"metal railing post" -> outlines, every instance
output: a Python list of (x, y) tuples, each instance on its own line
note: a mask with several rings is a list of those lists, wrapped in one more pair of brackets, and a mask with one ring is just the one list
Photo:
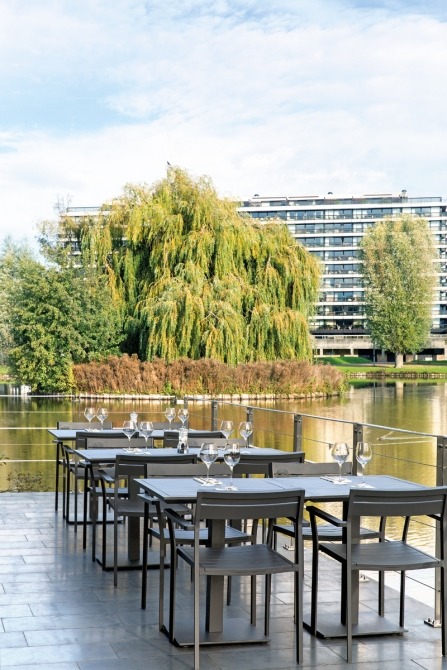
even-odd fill
[(354, 476), (357, 475), (358, 470), (358, 466), (356, 458), (356, 452), (357, 444), (363, 441), (363, 425), (356, 423), (353, 426), (353, 442), (352, 465), (352, 473)]
[[(436, 466), (436, 486), (443, 486), (447, 485), (447, 436), (437, 436)], [(428, 618), (423, 622), (433, 627), (441, 627), (441, 581), (440, 568), (435, 568), (435, 591), (434, 614), (433, 618)], [(436, 523), (436, 557), (441, 555), (440, 529), (439, 523)]]
[[(254, 430), (253, 416), (254, 412), (252, 407), (248, 406), (246, 409), (246, 421), (252, 423), (253, 429)], [(252, 436), (248, 436), (247, 439), (247, 447), (251, 446), (250, 445), (250, 437)]]
[(302, 416), (298, 414), (294, 414), (293, 440), (293, 452), (297, 452), (302, 450)]
[(211, 430), (217, 430), (218, 414), (218, 405), (217, 401), (213, 400), (211, 402)]

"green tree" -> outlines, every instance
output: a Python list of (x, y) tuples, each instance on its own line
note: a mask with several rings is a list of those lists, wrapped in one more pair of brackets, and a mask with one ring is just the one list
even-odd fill
[(20, 268), (29, 263), (35, 262), (35, 254), (31, 249), (26, 242), (17, 242), (8, 237), (3, 243), (0, 252), (0, 363), (5, 364), (8, 360), (9, 352), (13, 344), (10, 330), (9, 317), (9, 296), (13, 285), (19, 280), (20, 272)]
[(416, 353), (425, 346), (430, 332), (431, 322), (431, 309), (436, 281), (436, 254), (431, 233), (426, 220), (417, 217), (403, 216), (397, 219), (386, 219), (367, 230), (360, 247), (360, 257), (363, 262), (363, 279), (365, 294), (366, 325), (376, 346), (395, 353), (396, 367), (402, 366), (404, 353)]
[[(72, 364), (98, 360), (105, 356), (117, 353), (121, 334), (116, 325), (116, 319), (110, 299), (110, 288), (105, 280), (95, 279), (72, 264), (67, 264), (63, 267), (50, 266), (19, 254), (16, 258), (14, 271), (10, 278), (7, 294), (8, 331), (11, 339), (9, 358), (13, 370), (20, 381), (30, 385), (34, 392), (70, 392), (73, 388)], [(6, 270), (10, 261), (9, 256), (3, 265)]]
[(186, 171), (169, 167), (167, 177), (153, 186), (127, 186), (123, 195), (112, 203), (106, 214), (93, 224), (85, 224), (80, 234), (80, 244), (83, 252), (108, 269), (115, 297), (120, 296), (120, 308), (125, 319), (127, 339), (124, 348), (127, 353), (137, 353), (142, 360), (161, 358), (168, 361), (183, 357), (194, 359), (212, 358), (232, 364), (247, 361), (285, 359), (311, 359), (312, 351), (308, 327), (308, 318), (316, 298), (319, 284), (319, 265), (302, 246), (296, 244), (285, 226), (276, 224), (258, 225), (240, 216), (233, 201), (219, 198), (210, 180), (204, 177), (194, 180)]

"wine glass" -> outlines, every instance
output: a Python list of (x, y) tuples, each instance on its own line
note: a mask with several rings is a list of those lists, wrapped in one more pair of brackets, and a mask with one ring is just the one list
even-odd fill
[(138, 417), (138, 413), (134, 411), (133, 410), (130, 414), (130, 420), (134, 422), (135, 425), (137, 425)]
[(141, 421), (139, 425), (139, 434), (144, 437), (146, 445), (147, 446), (148, 439), (152, 433), (153, 429), (153, 423), (149, 421)]
[(358, 487), (367, 488), (374, 488), (366, 483), (364, 476), (365, 467), (368, 464), (372, 457), (372, 450), (370, 444), (366, 442), (358, 442), (356, 450), (356, 459), (358, 463), (362, 466), (362, 480)]
[(165, 415), (171, 426), (172, 422), (176, 415), (176, 411), (175, 408), (171, 407), (167, 407), (165, 411)]
[(97, 410), (96, 415), (98, 419), (101, 423), (101, 428), (103, 431), (103, 424), (105, 420), (108, 416), (108, 409), (104, 407), (101, 407)]
[(340, 442), (332, 445), (331, 453), (334, 460), (338, 463), (339, 467), (339, 475), (338, 480), (334, 479), (334, 483), (339, 485), (349, 483), (349, 480), (343, 479), (341, 475), (342, 471), (342, 467), (348, 457), (349, 453), (348, 445), (344, 442)]
[(207, 468), (207, 478), (203, 485), (209, 486), (214, 484), (209, 480), (209, 472), (211, 464), (218, 458), (218, 448), (216, 444), (212, 443), (202, 443), (199, 453), (199, 456)]
[(253, 426), (251, 422), (241, 422), (239, 426), (239, 431), (240, 435), (244, 438), (245, 444), (244, 451), (248, 453), (249, 449), (248, 440), (253, 431)]
[(234, 428), (233, 421), (229, 420), (225, 420), (221, 422), (220, 429), (221, 431), (224, 435), (227, 441)]
[(84, 411), (84, 415), (87, 420), (88, 420), (89, 424), (88, 432), (89, 431), (91, 431), (91, 423), (92, 419), (96, 416), (96, 411), (94, 407), (86, 407)]
[(124, 421), (123, 424), (123, 429), (122, 427), (123, 432), (127, 437), (129, 441), (129, 450), (132, 450), (130, 446), (130, 442), (133, 435), (135, 434), (136, 430), (136, 424), (132, 421)]
[(231, 475), (230, 480), (230, 484), (224, 488), (228, 490), (237, 490), (237, 488), (233, 482), (233, 471), (235, 464), (236, 466), (240, 459), (240, 449), (238, 444), (228, 444), (225, 449), (224, 454), (224, 460), (226, 464), (230, 467)]
[(178, 415), (179, 418), (182, 423), (183, 427), (184, 426), (187, 421), (189, 416), (189, 412), (188, 409), (184, 408), (179, 410)]

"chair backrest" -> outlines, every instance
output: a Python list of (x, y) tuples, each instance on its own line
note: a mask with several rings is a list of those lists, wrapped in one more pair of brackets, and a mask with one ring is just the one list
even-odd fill
[[(200, 445), (205, 439), (213, 440), (219, 438), (224, 438), (223, 432), (219, 431), (210, 431), (202, 430), (204, 431), (194, 430), (188, 436), (188, 443), (190, 443), (190, 439), (200, 441)], [(178, 443), (179, 434), (177, 430), (165, 430), (163, 440), (163, 447), (176, 447)]]
[[(175, 456), (164, 461), (151, 459), (148, 463), (147, 477), (206, 477), (207, 470), (205, 464), (200, 461), (187, 461), (184, 457), (188, 455), (181, 454), (178, 459)], [(229, 469), (227, 465), (223, 463), (213, 463), (210, 468), (210, 476), (214, 477), (229, 476)]]
[(419, 516), (436, 516), (441, 517), (442, 521), (441, 527), (445, 527), (447, 519), (447, 487), (434, 487), (417, 490), (399, 491), (365, 489), (351, 489), (348, 503), (346, 519), (349, 523), (354, 517), (404, 517), (408, 518)]
[[(87, 430), (90, 428), (101, 430), (101, 426), (100, 422), (91, 422), (93, 423), (85, 422), (77, 422), (61, 421), (57, 421), (57, 429), (62, 430)], [(112, 429), (112, 422), (110, 421), (108, 422), (104, 421), (103, 426), (104, 429)]]
[[(339, 467), (336, 462), (286, 461), (285, 462), (275, 461), (270, 464), (269, 469), (269, 477), (294, 476), (308, 476), (337, 475), (339, 472)], [(342, 466), (342, 475), (352, 474), (352, 462), (345, 462)]]
[(130, 498), (136, 499), (140, 491), (140, 487), (135, 482), (136, 479), (146, 478), (148, 465), (147, 459), (132, 455), (120, 455), (116, 457), (114, 473), (115, 486), (114, 487), (114, 496), (117, 501), (120, 495), (120, 488), (117, 483), (124, 481), (124, 486), (128, 488)]
[(235, 467), (234, 472), (235, 476), (244, 476), (254, 474), (258, 474), (266, 476), (270, 476), (270, 468), (272, 463), (280, 463), (284, 462), (291, 463), (303, 463), (305, 455), (302, 451), (298, 452), (267, 454), (262, 455), (256, 453), (256, 449), (252, 449), (248, 452), (241, 452), (240, 462)]
[(234, 520), (255, 519), (272, 519), (285, 517), (296, 520), (298, 525), (301, 526), (304, 501), (304, 490), (296, 490), (291, 492), (277, 490), (273, 492), (239, 492), (199, 491), (197, 495), (196, 516), (196, 528), (202, 519), (217, 520), (230, 519)]
[(134, 448), (146, 448), (146, 446), (150, 446), (150, 443), (147, 445), (144, 438), (137, 435), (131, 438), (131, 444), (127, 438), (117, 430), (117, 436), (113, 435), (102, 436), (98, 433), (83, 432), (76, 435), (76, 449), (89, 449), (93, 448), (98, 449), (117, 449), (129, 447), (129, 444)]
[(188, 437), (188, 446), (193, 447), (200, 447), (205, 442), (211, 442), (218, 447), (223, 449), (228, 444), (236, 444), (240, 446), (244, 445), (244, 441), (242, 438), (238, 438), (228, 439), (223, 437), (209, 438), (196, 438), (194, 434)]
[(174, 431), (172, 430), (178, 431), (178, 429), (182, 427), (182, 423), (180, 422), (174, 422), (170, 423), (167, 421), (154, 421), (152, 422), (154, 430), (169, 430)]

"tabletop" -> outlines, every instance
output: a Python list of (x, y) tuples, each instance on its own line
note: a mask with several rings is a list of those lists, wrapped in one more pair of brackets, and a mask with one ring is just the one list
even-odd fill
[[(48, 431), (56, 440), (61, 442), (68, 441), (72, 441), (76, 440), (77, 435), (81, 433), (85, 436), (86, 435), (94, 437), (116, 437), (117, 435), (121, 437), (126, 437), (121, 428), (116, 429), (94, 430), (89, 431), (85, 429), (80, 430), (68, 429), (49, 429)], [(153, 429), (151, 436), (155, 439), (162, 439), (165, 431), (162, 429)]]
[[(118, 455), (134, 456), (139, 457), (143, 456), (148, 458), (153, 457), (154, 459), (175, 456), (179, 455), (176, 448), (165, 447), (161, 448), (137, 449), (130, 451), (123, 448), (114, 449), (112, 448), (106, 448), (74, 449), (73, 453), (84, 460), (92, 464), (101, 463), (114, 462)], [(256, 455), (265, 456), (274, 455), (280, 453), (285, 453), (275, 449), (267, 448), (250, 448), (250, 454), (244, 454), (244, 456), (253, 457)], [(199, 455), (200, 447), (189, 447), (189, 453)]]
[[(331, 481), (314, 476), (301, 476), (297, 477), (259, 478), (238, 478), (236, 484), (239, 491), (262, 492), (276, 489), (291, 490), (304, 489), (306, 500), (326, 502), (347, 500), (351, 488), (360, 484), (362, 478), (358, 476), (349, 476), (351, 484), (339, 485), (335, 484)], [(141, 488), (166, 502), (195, 502), (198, 491), (207, 490), (200, 482), (189, 478), (155, 478), (138, 479)], [(425, 486), (386, 475), (370, 475), (365, 477), (369, 485), (376, 489), (389, 490), (407, 490), (424, 488)]]

